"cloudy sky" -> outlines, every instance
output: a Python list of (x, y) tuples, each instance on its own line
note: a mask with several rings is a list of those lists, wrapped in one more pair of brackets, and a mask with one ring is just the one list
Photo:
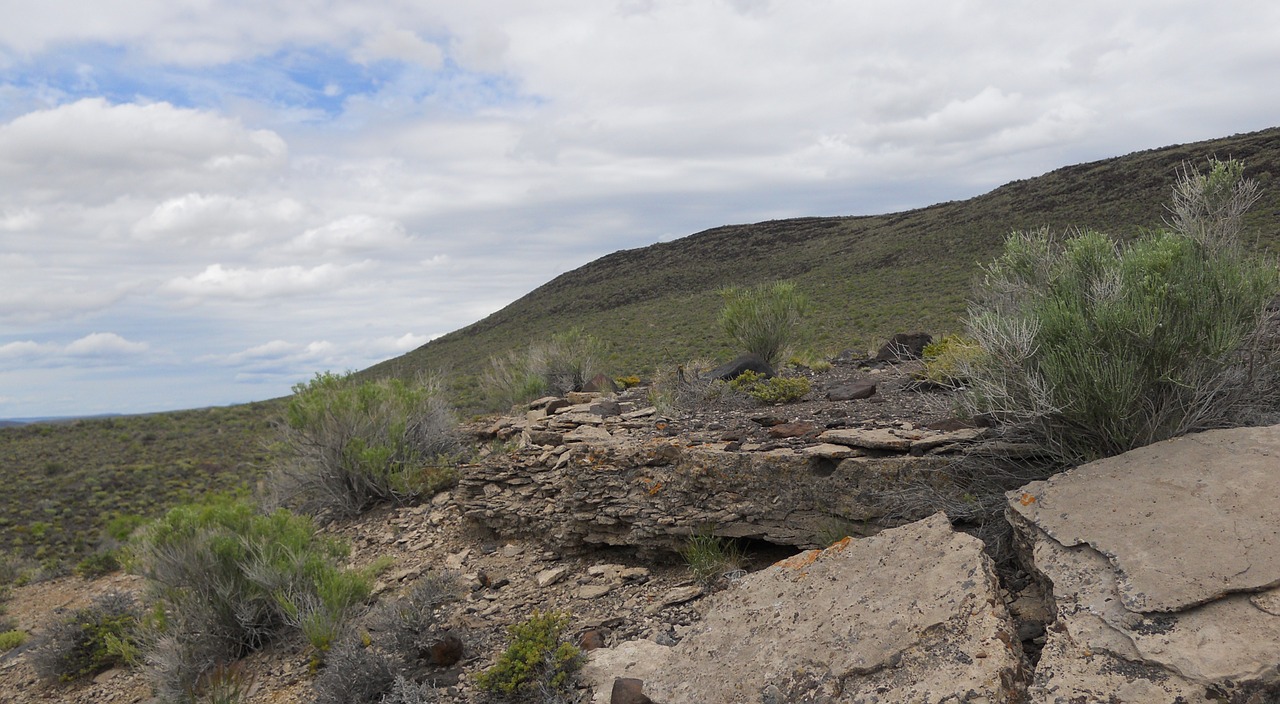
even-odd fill
[(1150, 0), (1056, 3), (787, 0), (372, 0), (346, 3), (321, 0), (121, 0), (114, 2), (0, 0), (0, 405), (0, 418), (164, 410), (274, 398), (319, 370), (361, 369), (481, 318), (555, 276), (617, 249), (645, 246), (723, 224), (796, 216), (883, 213), (968, 197), (1060, 166), (1279, 125), (1280, 3)]

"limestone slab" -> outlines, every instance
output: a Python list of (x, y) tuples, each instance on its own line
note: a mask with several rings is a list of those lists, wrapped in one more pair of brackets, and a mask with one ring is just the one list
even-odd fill
[(642, 679), (645, 693), (656, 702), (722, 704), (745, 702), (984, 701), (995, 703), (1023, 701), (1021, 653), (988, 561), (976, 539), (953, 531), (945, 516), (939, 515), (861, 540), (846, 539), (829, 548), (806, 552), (743, 578), (733, 587), (704, 599), (706, 614), (677, 645), (667, 648), (643, 641), (591, 652), (583, 677), (595, 687), (596, 702), (606, 702), (611, 685), (618, 676)]
[(1088, 545), (1105, 555), (1119, 571), (1119, 594), (1127, 609), (1137, 612), (1170, 612), (1205, 603), (1232, 592), (1260, 590), (1280, 585), (1280, 514), (1274, 507), (1280, 492), (1280, 426), (1210, 431), (1166, 441), (1079, 467), (1010, 493), (1010, 507), (1065, 546)]

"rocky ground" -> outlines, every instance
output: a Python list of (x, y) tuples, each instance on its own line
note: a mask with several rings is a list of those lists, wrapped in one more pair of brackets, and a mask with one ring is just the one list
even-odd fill
[[(571, 613), (573, 635), (593, 646), (643, 639), (669, 645), (679, 640), (683, 629), (701, 618), (700, 601), (711, 590), (696, 581), (679, 557), (669, 551), (635, 549), (636, 545), (577, 545), (575, 549), (518, 532), (499, 535), (471, 516), (456, 492), (439, 494), (423, 505), (381, 508), (355, 520), (326, 527), (352, 543), (354, 568), (388, 556), (395, 561), (375, 588), (382, 603), (405, 592), (427, 571), (448, 570), (459, 577), (462, 596), (448, 616), (449, 626), (462, 637), (465, 652), (459, 664), (430, 673), (450, 701), (478, 701), (468, 677), (491, 664), (506, 644), (506, 627), (540, 610)], [(838, 363), (823, 372), (802, 371), (812, 382), (812, 392), (799, 403), (764, 406), (734, 395), (700, 399), (694, 411), (648, 408), (646, 392), (636, 389), (613, 398), (629, 411), (610, 421), (616, 434), (621, 426), (635, 443), (668, 442), (683, 448), (709, 447), (737, 456), (766, 457), (828, 445), (818, 439), (823, 433), (853, 429), (893, 432), (908, 438), (913, 430), (932, 427), (940, 434), (956, 429), (950, 393), (916, 383), (917, 363), (865, 365)], [(41, 682), (19, 649), (0, 657), (0, 689), (11, 702), (146, 702), (151, 696), (143, 671), (111, 670), (86, 681), (65, 684)], [(109, 590), (142, 591), (139, 578), (116, 574), (89, 582), (72, 576), (14, 589), (8, 609), (20, 628), (36, 634), (48, 623)], [(249, 702), (306, 702), (314, 700), (308, 653), (301, 638), (287, 638), (250, 657), (245, 668), (253, 684)], [(494, 444), (488, 465), (502, 465), (511, 457), (542, 457), (550, 464), (573, 447), (540, 446), (501, 428), (521, 428), (522, 418), (502, 423), (489, 419), (473, 424), (470, 431)], [(749, 541), (747, 569), (759, 569), (799, 551), (796, 547)], [(853, 447), (839, 456), (884, 453)], [(1007, 601), (1016, 601), (1020, 594), (1004, 591)]]

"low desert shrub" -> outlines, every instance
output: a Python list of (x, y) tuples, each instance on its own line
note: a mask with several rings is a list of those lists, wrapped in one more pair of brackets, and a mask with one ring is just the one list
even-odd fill
[(923, 367), (920, 378), (938, 385), (957, 389), (966, 383), (971, 369), (982, 362), (984, 351), (977, 341), (963, 336), (951, 334), (934, 341), (924, 347), (922, 359)]
[(807, 377), (786, 377), (776, 376), (767, 378), (752, 371), (746, 371), (728, 383), (729, 388), (746, 394), (759, 402), (767, 404), (792, 403), (802, 399), (811, 389), (811, 383)]
[(1102, 233), (1086, 231), (1061, 239), (1044, 230), (1011, 235), (1000, 257), (987, 267), (968, 316), (969, 333), (985, 350), (981, 363), (972, 366), (966, 402), (971, 410), (1028, 431), (1049, 453), (1070, 464), (1115, 454), (1195, 430), (1251, 422), (1280, 388), (1280, 374), (1268, 305), (1280, 291), (1280, 280), (1275, 263), (1246, 252), (1236, 241), (1239, 216), (1254, 188), (1240, 178), (1239, 164), (1214, 161), (1207, 174), (1185, 171), (1177, 188), (1171, 230), (1152, 233), (1131, 243), (1119, 243)]
[(380, 700), (380, 704), (432, 704), (445, 701), (436, 687), (423, 683), (416, 683), (402, 676), (397, 675), (390, 691)]
[(132, 596), (112, 591), (96, 599), (90, 606), (77, 610), (69, 617), (51, 624), (34, 648), (30, 656), (31, 662), (37, 674), (44, 679), (70, 681), (95, 674), (126, 663), (121, 643), (133, 640), (141, 613)]
[(288, 625), (302, 630), (311, 641), (319, 659), (335, 639), (348, 611), (369, 597), (370, 577), (338, 567), (348, 550), (341, 543), (318, 536), (311, 520), (282, 509), (264, 514), (247, 501), (223, 497), (201, 504), (181, 506), (149, 525), (141, 535), (135, 550), (137, 567), (151, 582), (164, 607), (161, 641), (151, 655), (161, 697), (184, 702), (206, 671), (260, 648)]
[(367, 646), (354, 639), (344, 639), (331, 653), (325, 667), (316, 678), (313, 684), (317, 704), (376, 704), (393, 690), (399, 673), (400, 663), (386, 653)]
[(608, 352), (607, 345), (597, 338), (578, 329), (572, 329), (531, 345), (527, 348), (491, 358), (489, 368), (482, 377), (481, 384), (490, 405), (494, 408), (506, 408), (548, 395), (562, 396), (570, 391), (579, 391), (598, 374), (604, 373), (604, 360)]
[(8, 651), (23, 644), (27, 641), (28, 635), (25, 631), (14, 629), (0, 632), (0, 653)]
[(573, 673), (582, 665), (582, 655), (580, 649), (563, 639), (569, 623), (569, 615), (561, 613), (535, 613), (526, 621), (509, 627), (511, 641), (495, 665), (475, 676), (475, 682), (481, 690), (526, 702), (529, 695), (535, 693), (565, 691), (572, 686)]
[(705, 360), (691, 360), (686, 363), (662, 368), (656, 371), (653, 382), (648, 391), (648, 401), (657, 408), (660, 413), (669, 414), (682, 411), (696, 410), (722, 398), (728, 388), (725, 383), (712, 377), (708, 374), (716, 365)]
[(120, 569), (121, 565), (118, 554), (115, 550), (101, 550), (85, 557), (78, 562), (73, 569), (74, 574), (85, 579), (93, 579), (110, 573)]
[(697, 580), (705, 585), (712, 585), (726, 575), (738, 572), (743, 569), (745, 559), (736, 542), (718, 537), (709, 532), (701, 532), (691, 535), (684, 547), (680, 550), (680, 554)]
[(253, 679), (247, 675), (242, 664), (237, 662), (221, 664), (206, 672), (197, 687), (200, 693), (199, 704), (240, 704), (247, 700), (253, 688)]
[(370, 620), (370, 628), (377, 634), (376, 643), (386, 649), (399, 654), (406, 659), (415, 658), (430, 647), (441, 632), (438, 608), (460, 597), (461, 587), (455, 574), (447, 571), (433, 571), (422, 575), (404, 597), (379, 607)]
[(745, 352), (757, 354), (772, 366), (776, 366), (788, 349), (797, 341), (800, 324), (811, 308), (807, 297), (797, 289), (794, 283), (783, 281), (751, 288), (727, 287), (719, 292), (724, 302), (719, 318), (720, 325), (728, 337)]
[(318, 374), (310, 383), (294, 386), (281, 436), (283, 462), (275, 474), (273, 484), (281, 504), (308, 514), (338, 517), (357, 514), (380, 502), (402, 502), (440, 485), (425, 469), (443, 462), (458, 446), (454, 420), (438, 384), (424, 377), (410, 384), (394, 378), (361, 382), (350, 375)]

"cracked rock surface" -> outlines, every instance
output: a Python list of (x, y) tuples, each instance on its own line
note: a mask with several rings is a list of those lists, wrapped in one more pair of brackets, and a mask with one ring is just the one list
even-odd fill
[(1009, 517), (1027, 551), (1024, 557), (1050, 585), (1057, 613), (1031, 687), (1032, 702), (1119, 701), (1193, 701), (1280, 702), (1280, 552), (1280, 515), (1274, 511), (1275, 496), (1280, 495), (1280, 426), (1212, 431), (1164, 442), (1074, 469), (1009, 494)]

